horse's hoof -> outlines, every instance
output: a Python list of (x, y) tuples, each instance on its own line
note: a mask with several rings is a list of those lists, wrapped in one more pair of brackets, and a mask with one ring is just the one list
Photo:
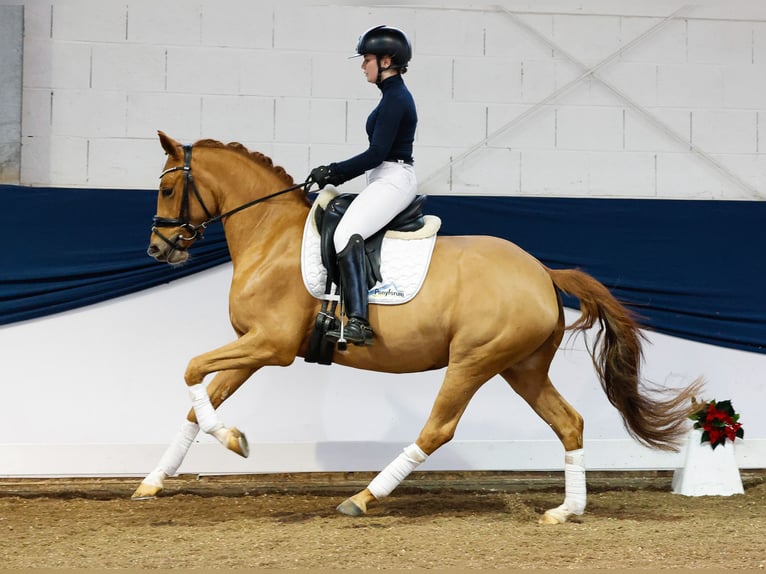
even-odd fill
[(162, 490), (162, 487), (148, 484), (142, 482), (134, 492), (130, 499), (135, 500), (147, 500), (155, 498)]
[(248, 442), (244, 434), (236, 428), (231, 428), (229, 432), (226, 447), (230, 450), (245, 458), (249, 457), (249, 447)]
[(366, 510), (357, 505), (350, 497), (337, 506), (336, 510), (340, 513), (349, 516), (361, 516), (365, 514)]
[(558, 509), (552, 509), (547, 511), (546, 511), (544, 515), (539, 519), (538, 523), (542, 525), (556, 525), (565, 523), (568, 517), (567, 515)]

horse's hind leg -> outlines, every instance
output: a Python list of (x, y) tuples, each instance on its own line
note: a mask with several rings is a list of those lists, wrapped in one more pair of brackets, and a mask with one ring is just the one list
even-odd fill
[[(165, 479), (176, 474), (200, 428), (196, 421), (196, 416), (193, 409), (189, 413), (186, 420), (177, 434), (162, 456), (157, 466), (140, 484), (133, 494), (131, 499), (142, 500), (155, 497), (163, 488)], [(216, 408), (252, 375), (254, 371), (249, 369), (220, 371), (209, 385), (211, 405)]]
[(559, 394), (548, 377), (547, 372), (549, 362), (534, 356), (522, 364), (500, 373), (510, 385), (554, 431), (561, 441), (565, 450), (565, 499), (563, 504), (556, 508), (548, 510), (540, 520), (540, 524), (563, 524), (569, 517), (583, 513), (586, 502), (585, 468), (583, 462), (583, 420), (579, 413)]
[(353, 516), (358, 516), (366, 513), (369, 504), (389, 495), (412, 471), (425, 461), (427, 457), (444, 444), (451, 440), (461, 416), (474, 394), (492, 376), (480, 368), (472, 369), (461, 365), (449, 367), (428, 419), (415, 442), (404, 449), (402, 453), (372, 480), (368, 487), (346, 500), (337, 507), (338, 512)]

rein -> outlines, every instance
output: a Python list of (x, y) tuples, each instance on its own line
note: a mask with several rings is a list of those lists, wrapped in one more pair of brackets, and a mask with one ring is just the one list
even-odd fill
[[(192, 145), (184, 145), (184, 164), (166, 169), (159, 175), (160, 179), (169, 173), (182, 170), (184, 174), (184, 184), (179, 215), (175, 218), (166, 218), (155, 215), (152, 220), (153, 225), (151, 231), (175, 250), (187, 250), (187, 245), (180, 245), (179, 242), (190, 242), (197, 239), (203, 239), (205, 230), (210, 225), (250, 207), (278, 196), (302, 188), (306, 191), (310, 183), (298, 184), (246, 203), (219, 215), (213, 216), (206, 206), (198, 190), (191, 171), (191, 163)], [(190, 191), (196, 198), (208, 219), (197, 225), (191, 224), (189, 203)], [(179, 227), (192, 235), (187, 237), (179, 233), (176, 238), (171, 240), (160, 232), (160, 227)]]

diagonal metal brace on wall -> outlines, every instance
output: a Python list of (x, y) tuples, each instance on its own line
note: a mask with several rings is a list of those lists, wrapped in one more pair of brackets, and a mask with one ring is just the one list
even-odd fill
[(593, 77), (624, 100), (641, 115), (668, 135), (690, 149), (752, 196), (763, 199), (763, 195), (754, 188), (720, 164), (698, 147), (691, 144), (656, 117), (631, 99), (621, 91), (596, 75), (597, 71), (633, 47), (658, 31), (681, 14), (688, 6), (683, 6), (625, 45), (593, 66), (589, 68), (549, 39), (527, 24), (512, 12), (496, 5), (495, 9), (508, 15), (521, 27), (580, 67), (583, 71), (579, 76), (547, 96), (519, 115), (490, 134), (485, 138), (472, 146), (429, 175), (420, 186), (424, 188), (446, 170), (461, 162), (480, 149), (484, 148), (488, 142), (518, 125), (547, 105), (571, 90), (589, 77)]
[[(557, 89), (505, 124), (491, 133), (486, 137), (452, 159), (425, 179), (420, 187), (424, 187), (433, 180), (443, 171), (461, 162), (480, 149), (484, 148), (488, 142), (518, 125), (550, 103), (567, 93), (591, 76), (598, 70), (617, 58), (630, 49), (658, 31), (678, 16), (687, 6), (683, 6), (625, 45), (590, 68), (583, 71), (580, 75), (561, 87)], [(495, 7), (495, 11), (504, 11), (508, 14), (513, 14), (499, 7)], [(528, 29), (527, 25), (517, 18), (523, 28)], [(547, 38), (542, 37), (544, 43), (551, 45)], [(531, 33), (541, 36), (535, 31), (530, 28)]]
[[(766, 199), (766, 196), (716, 160), (699, 147), (688, 141), (650, 112), (608, 81), (597, 75), (595, 67), (588, 69), (586, 65), (539, 32), (530, 26), (516, 15), (504, 8), (497, 7), (528, 32), (532, 34), (561, 54), (568, 60), (582, 69), (605, 87), (615, 94), (648, 121), (667, 135), (689, 149), (708, 164), (754, 198), (759, 199)], [(675, 17), (678, 11), (670, 16)]]

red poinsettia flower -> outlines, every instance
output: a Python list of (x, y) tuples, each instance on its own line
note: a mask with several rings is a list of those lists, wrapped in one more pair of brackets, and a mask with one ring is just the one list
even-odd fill
[(694, 428), (703, 430), (701, 442), (709, 442), (714, 450), (718, 445), (725, 444), (726, 439), (733, 441), (737, 438), (743, 438), (744, 434), (742, 424), (738, 422), (739, 416), (734, 410), (729, 400), (717, 402), (714, 400), (703, 404), (702, 408), (691, 414), (689, 418), (695, 421)]

